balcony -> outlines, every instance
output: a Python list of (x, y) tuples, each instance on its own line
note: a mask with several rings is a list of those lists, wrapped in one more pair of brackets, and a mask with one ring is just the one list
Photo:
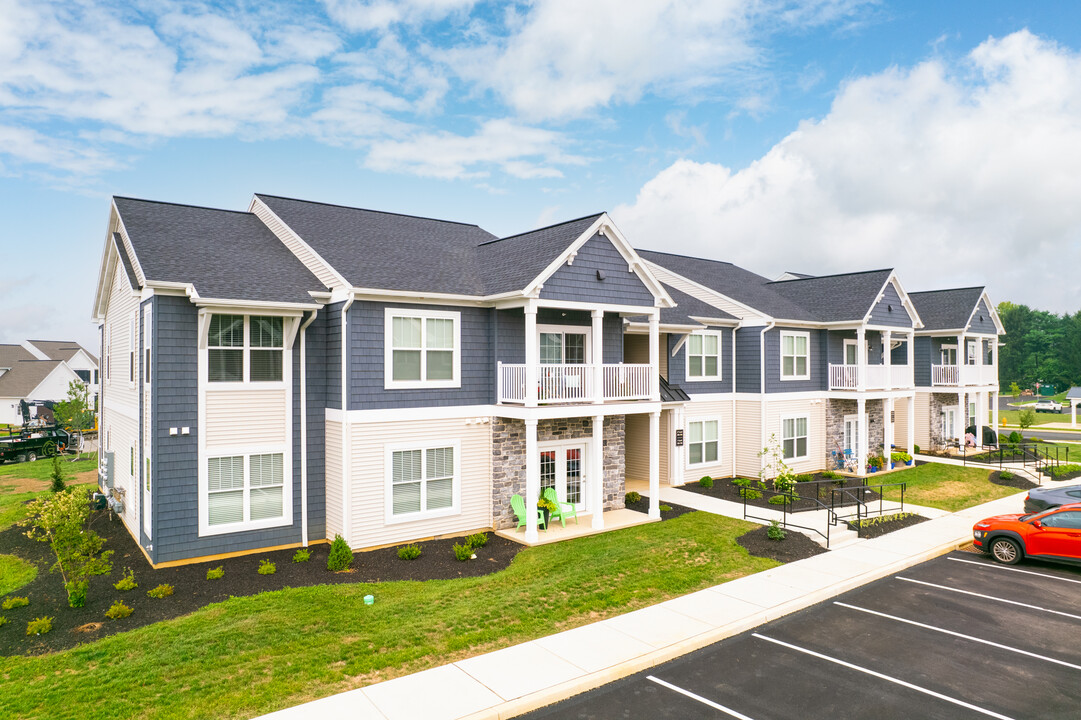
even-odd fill
[(537, 390), (536, 403), (540, 405), (557, 404), (618, 402), (652, 399), (656, 374), (649, 364), (604, 364), (600, 366), (601, 374), (598, 389), (597, 374), (598, 366), (591, 364), (537, 364), (531, 367), (526, 364), (513, 364), (499, 363), (497, 367), (497, 397), (500, 404), (530, 404), (527, 378), (531, 371), (535, 373)]
[[(865, 375), (864, 390), (907, 389), (914, 387), (914, 379), (911, 366), (907, 365), (868, 365), (863, 368)], [(860, 388), (860, 366), (843, 364), (829, 364), (829, 390), (856, 390)]]
[(955, 387), (977, 385), (998, 385), (997, 365), (950, 365), (932, 364), (932, 386)]

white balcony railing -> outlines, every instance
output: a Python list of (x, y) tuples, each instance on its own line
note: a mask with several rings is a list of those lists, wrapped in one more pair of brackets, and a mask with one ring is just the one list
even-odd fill
[(997, 365), (932, 365), (932, 386), (941, 386), (997, 385), (998, 381)]
[(959, 379), (959, 367), (956, 365), (948, 365), (932, 364), (932, 386), (956, 386), (960, 384)]
[[(905, 389), (913, 387), (913, 377), (912, 368), (908, 365), (869, 365), (865, 367), (866, 372), (864, 388), (868, 390), (897, 389)], [(835, 364), (829, 364), (829, 390), (855, 390), (859, 388), (859, 366), (855, 365)]]
[[(594, 380), (597, 366), (589, 364), (537, 364), (535, 368), (537, 381), (537, 404), (580, 403), (604, 401), (649, 400), (652, 396), (655, 373), (648, 364), (604, 364), (602, 368), (602, 393), (598, 396)], [(527, 392), (527, 365), (499, 363), (497, 368), (498, 402), (503, 403), (524, 404), (529, 400)]]

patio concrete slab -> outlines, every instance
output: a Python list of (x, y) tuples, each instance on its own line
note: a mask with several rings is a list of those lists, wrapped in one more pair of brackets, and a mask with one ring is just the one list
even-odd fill
[(660, 606), (708, 624), (712, 627), (720, 627), (749, 617), (761, 611), (763, 607), (708, 589), (663, 602)]
[[(455, 666), (505, 700), (512, 700), (537, 691), (547, 686), (566, 682), (581, 675), (583, 670), (533, 641), (456, 662)], [(413, 717), (425, 717), (420, 714)]]
[(570, 519), (565, 526), (558, 521), (554, 521), (545, 529), (539, 530), (537, 542), (528, 542), (525, 538), (525, 528), (509, 529), (495, 531), (496, 535), (530, 547), (549, 544), (562, 541), (660, 521), (660, 518), (652, 518), (643, 513), (627, 509), (609, 510), (603, 513), (604, 528), (594, 529), (592, 525), (592, 514), (583, 513), (576, 519)]
[(607, 622), (599, 622), (559, 633), (534, 641), (539, 645), (564, 660), (588, 672), (595, 672), (645, 654), (652, 650), (653, 646), (645, 642), (617, 629)]
[[(455, 665), (445, 665), (373, 685), (363, 689), (365, 695), (387, 720), (414, 720), (419, 717), (428, 720), (454, 720), (498, 705), (503, 699)], [(314, 717), (305, 713), (293, 717)]]
[(662, 605), (655, 605), (608, 619), (604, 623), (656, 648), (660, 648), (681, 642), (712, 629), (711, 624), (693, 618), (686, 614), (672, 610)]

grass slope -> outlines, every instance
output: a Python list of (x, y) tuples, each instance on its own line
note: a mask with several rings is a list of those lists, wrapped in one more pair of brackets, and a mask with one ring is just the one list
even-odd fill
[[(44, 495), (48, 490), (51, 481), (52, 459), (42, 459), (29, 463), (16, 463), (0, 465), (0, 529), (5, 529), (25, 518), (25, 505), (28, 501)], [(69, 484), (73, 484), (75, 474), (96, 470), (97, 466), (97, 456), (95, 452), (84, 456), (83, 460), (75, 462), (62, 461), (65, 475)]]
[[(904, 499), (907, 503), (938, 508), (952, 512), (1020, 492), (1015, 488), (1003, 487), (989, 482), (990, 471), (986, 469), (965, 467), (934, 463), (927, 463), (908, 470), (893, 473), (888, 476), (888, 482), (907, 482)], [(900, 488), (888, 488), (885, 493), (886, 500), (900, 501)]]
[[(774, 561), (749, 556), (734, 540), (755, 524), (698, 512), (670, 520), (522, 551), (506, 571), (478, 578), (438, 581), (326, 586), (282, 590), (216, 604), (185, 617), (113, 636), (72, 650), (41, 657), (0, 658), (0, 717), (36, 718), (248, 718), (305, 701), (490, 651), (612, 616), (776, 566)], [(374, 593), (375, 605), (366, 608), (361, 597)]]
[(30, 583), (38, 575), (36, 566), (16, 556), (5, 554), (0, 554), (0, 596), (8, 594)]

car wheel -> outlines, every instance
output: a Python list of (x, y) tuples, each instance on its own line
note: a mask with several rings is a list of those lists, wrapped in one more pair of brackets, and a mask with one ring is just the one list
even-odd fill
[(994, 560), (1004, 564), (1011, 565), (1018, 563), (1022, 558), (1022, 553), (1018, 544), (1014, 540), (1007, 538), (1001, 537), (993, 540), (990, 547), (990, 553)]
[(32, 462), (36, 461), (37, 457), (36, 453), (32, 451), (31, 451), (27, 453), (27, 460), (28, 462)]

